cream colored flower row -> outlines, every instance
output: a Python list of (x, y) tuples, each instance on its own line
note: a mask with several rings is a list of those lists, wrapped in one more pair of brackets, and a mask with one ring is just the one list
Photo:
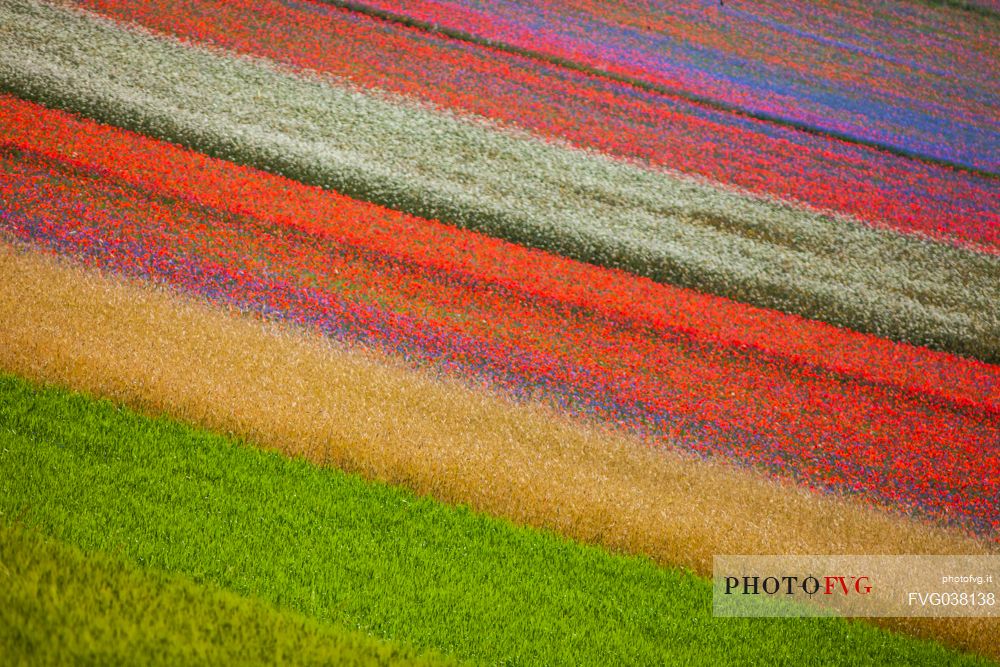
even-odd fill
[(546, 141), (527, 134), (378, 93), (357, 90), (341, 81), (284, 70), (275, 64), (180, 42), (84, 12), (32, 0), (1, 0), (0, 11), (0, 87), (18, 95), (181, 144), (206, 153), (275, 172), (367, 200), (602, 265), (867, 332), (996, 361), (1000, 359), (1000, 259), (867, 226), (845, 218), (826, 215)]

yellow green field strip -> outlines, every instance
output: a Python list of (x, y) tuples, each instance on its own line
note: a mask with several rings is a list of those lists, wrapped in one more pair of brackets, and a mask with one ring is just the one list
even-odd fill
[(446, 665), (454, 662), (439, 655), (428, 654), (314, 619), (186, 577), (143, 568), (119, 555), (86, 552), (18, 524), (2, 523), (0, 529), (0, 651), (5, 664), (130, 664), (138, 660), (147, 665), (212, 664), (271, 665)]
[[(231, 314), (150, 286), (99, 274), (36, 252), (0, 246), (0, 367), (35, 380), (57, 383), (249, 439), (264, 446), (321, 464), (329, 464), (452, 502), (616, 550), (648, 555), (659, 563), (681, 565), (707, 575), (713, 553), (984, 553), (991, 547), (963, 536), (841, 499), (820, 496), (764, 479), (747, 471), (696, 460), (663, 448), (654, 450), (618, 434), (564, 419), (545, 406), (520, 404), (418, 371), (370, 352), (344, 348), (295, 328)], [(982, 620), (916, 621), (886, 620), (887, 624), (963, 646), (996, 653), (995, 627)]]
[[(745, 664), (764, 654), (775, 664), (834, 664), (863, 654), (878, 662), (901, 664), (975, 664), (983, 661), (926, 642), (843, 619), (737, 619), (712, 617), (710, 583), (690, 573), (659, 567), (645, 558), (617, 556), (543, 532), (534, 531), (301, 460), (293, 460), (161, 418), (153, 419), (62, 389), (41, 389), (13, 376), (0, 376), (0, 510), (3, 519), (18, 515), (25, 524), (82, 549), (113, 552), (137, 565), (185, 575), (321, 619), (468, 659), (491, 663), (570, 664)], [(53, 584), (42, 575), (42, 600)]]

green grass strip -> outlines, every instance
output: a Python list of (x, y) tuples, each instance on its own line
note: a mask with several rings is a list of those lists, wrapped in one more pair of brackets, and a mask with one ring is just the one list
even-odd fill
[(90, 554), (15, 524), (0, 526), (0, 650), (7, 664), (128, 664), (139, 660), (146, 665), (211, 664), (272, 665), (377, 665), (406, 664), (421, 665), (454, 664), (440, 656), (420, 656), (417, 651), (336, 626), (326, 625), (293, 612), (281, 611), (259, 599), (242, 597), (212, 585), (199, 584), (186, 577), (141, 568), (131, 562), (102, 553)]
[(843, 619), (713, 619), (710, 582), (679, 570), (661, 568), (645, 558), (619, 556), (383, 485), (267, 452), (163, 418), (151, 419), (108, 403), (53, 388), (42, 389), (16, 378), (0, 375), (0, 521), (18, 520), (79, 548), (115, 553), (147, 567), (182, 574), (315, 617), (463, 658), (498, 663), (567, 664), (707, 664), (752, 663), (764, 656), (776, 664), (856, 663), (860, 658), (886, 664), (978, 664), (980, 660), (943, 647)]

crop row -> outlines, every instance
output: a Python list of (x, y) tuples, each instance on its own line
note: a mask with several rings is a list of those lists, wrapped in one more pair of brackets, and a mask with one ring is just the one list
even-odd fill
[[(400, 364), (398, 358), (339, 344), (297, 327), (233, 313), (149, 284), (82, 267), (57, 257), (0, 243), (0, 268), (10, 279), (0, 282), (0, 367), (27, 377), (110, 398), (135, 408), (242, 437), (295, 458), (349, 471), (452, 503), (621, 552), (645, 555), (666, 566), (683, 565), (706, 577), (712, 572), (713, 553), (779, 553), (793, 543), (805, 553), (986, 553), (989, 544), (845, 499), (772, 482), (748, 470), (700, 460), (669, 449), (650, 448), (615, 431), (582, 424), (537, 403), (515, 403), (493, 393)], [(903, 620), (884, 625), (996, 655), (995, 622), (960, 619)]]
[(0, 73), (1, 85), (23, 96), (73, 110), (234, 161), (263, 168), (356, 197), (591, 262), (872, 333), (991, 360), (998, 359), (998, 316), (991, 306), (998, 300), (1000, 259), (872, 229), (848, 220), (823, 216), (565, 148), (428, 109), (334, 85), (320, 79), (291, 76), (272, 67), (143, 34), (83, 14), (26, 0), (4, 2), (7, 21), (20, 27), (3, 45), (7, 52)]
[[(519, 291), (528, 301), (553, 300), (606, 317), (712, 345), (749, 351), (788, 365), (807, 366), (940, 399), (976, 409), (1000, 410), (1000, 390), (996, 368), (982, 363), (885, 340), (639, 278), (626, 273), (585, 264), (366, 203), (265, 172), (212, 158), (160, 141), (10, 97), (0, 96), (0, 131), (6, 147), (49, 159), (55, 163), (99, 173), (113, 181), (183, 202), (277, 224), (380, 254), (394, 256), (429, 273), (471, 274), (490, 287)], [(336, 223), (350, 218), (350, 225)]]
[(846, 213), (872, 224), (978, 246), (993, 252), (1000, 251), (999, 182), (898, 157), (840, 141), (788, 129), (593, 76), (493, 49), (424, 33), (313, 2), (288, 3), (272, 0), (251, 3), (197, 0), (180, 8), (174, 3), (157, 0), (86, 0), (82, 4), (121, 21), (131, 21), (185, 39), (208, 43), (349, 79), (352, 83), (411, 96), (450, 109), (472, 113), (600, 151), (728, 183), (760, 193)]
[(117, 558), (145, 567), (191, 577), (325, 621), (335, 621), (386, 638), (402, 639), (458, 657), (494, 663), (508, 661), (554, 664), (683, 662), (705, 664), (751, 660), (762, 653), (782, 656), (790, 664), (819, 664), (853, 649), (887, 662), (975, 663), (975, 659), (932, 644), (840, 619), (713, 619), (710, 611), (711, 583), (681, 570), (657, 567), (647, 559), (617, 556), (378, 484), (269, 453), (164, 419), (150, 419), (113, 405), (59, 390), (42, 390), (8, 376), (0, 378), (0, 511), (18, 515), (33, 528), (85, 551), (114, 551)]
[[(997, 113), (996, 82), (990, 75), (996, 43), (978, 23), (955, 12), (936, 11), (906, 2), (891, 2), (874, 9), (868, 3), (816, 2), (803, 12), (775, 1), (715, 8), (701, 1), (632, 3), (622, 6), (590, 1), (501, 2), (494, 0), (416, 0), (402, 8), (388, 0), (352, 1), (329, 0), (331, 4), (364, 12), (390, 12), (397, 20), (445, 30), (469, 41), (529, 52), (552, 61), (621, 78), (638, 86), (671, 90), (752, 115), (913, 156), (921, 156), (976, 168), (997, 176), (1000, 139), (994, 119)], [(996, 19), (984, 19), (987, 24), (997, 27)]]
[[(429, 223), (329, 194), (322, 228), (309, 223), (304, 213), (284, 223), (176, 200), (185, 194), (144, 178), (142, 161), (121, 148), (110, 147), (122, 172), (135, 172), (133, 184), (115, 179), (98, 164), (83, 170), (46, 158), (8, 150), (3, 156), (6, 207), (0, 228), (13, 237), (42, 245), (130, 275), (164, 281), (188, 291), (316, 328), (340, 338), (367, 343), (464, 375), (471, 374), (524, 397), (539, 392), (573, 409), (634, 428), (661, 441), (767, 468), (777, 475), (798, 477), (816, 486), (860, 494), (881, 504), (951, 520), (989, 534), (998, 474), (995, 444), (1000, 433), (994, 399), (988, 394), (977, 403), (953, 390), (930, 401), (916, 385), (873, 384), (871, 374), (849, 375), (689, 334), (668, 325), (659, 327), (603, 311), (584, 301), (572, 302), (523, 278), (498, 285), (489, 270), (471, 264), (461, 269), (435, 261), (456, 241), (472, 249), (489, 241), (468, 232), (459, 240), (424, 232), (421, 243), (399, 238), (378, 248), (337, 235), (337, 229), (394, 224), (416, 229)], [(541, 273), (555, 273), (552, 257), (510, 248), (504, 254), (513, 273), (533, 264)], [(296, 202), (290, 183), (246, 182), (258, 198)], [(152, 162), (173, 173), (182, 167), (160, 154)], [(996, 378), (983, 374), (987, 391), (995, 392)], [(202, 192), (217, 187), (203, 181)]]
[(281, 611), (261, 600), (243, 597), (211, 585), (195, 583), (190, 577), (159, 572), (107, 553), (88, 553), (18, 524), (0, 523), (0, 555), (6, 580), (0, 592), (0, 650), (9, 664), (128, 664), (141, 655), (143, 664), (167, 666), (198, 663), (260, 665), (280, 663), (290, 665), (348, 664), (353, 665), (446, 665), (454, 663), (439, 656), (421, 656), (418, 651), (286, 611)]
[(79, 3), (119, 20), (133, 22), (191, 41), (214, 44), (299, 67), (349, 79), (354, 84), (408, 95), (445, 108), (479, 115), (581, 146), (742, 187), (761, 194), (803, 202), (814, 207), (847, 213), (869, 223), (1000, 252), (1000, 182), (901, 158), (851, 144), (777, 126), (694, 103), (493, 49), (424, 33), (313, 2), (194, 0), (189, 20), (178, 20), (174, 4), (160, 0), (85, 0)]

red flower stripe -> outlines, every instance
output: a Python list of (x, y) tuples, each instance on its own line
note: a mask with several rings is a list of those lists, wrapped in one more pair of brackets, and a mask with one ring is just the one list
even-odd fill
[[(1000, 485), (996, 367), (900, 345), (663, 286), (457, 230), (185, 151), (179, 148), (7, 99), (3, 107), (3, 134), (8, 144), (40, 154), (38, 158), (11, 158), (3, 188), (7, 232), (85, 257), (111, 268), (135, 272), (322, 328), (348, 327), (349, 335), (466, 372), (473, 369), (517, 389), (535, 386), (557, 399), (662, 437), (680, 438), (698, 452), (726, 455), (823, 488), (860, 494), (879, 504), (949, 520), (989, 533), (997, 529), (995, 504)], [(854, 375), (830, 372), (817, 348), (809, 364), (719, 334), (724, 317), (714, 329), (706, 323), (722, 309), (738, 322), (726, 334), (748, 332), (770, 319), (775, 349), (815, 329), (834, 351), (855, 337), (888, 365), (909, 355), (953, 380), (947, 392), (928, 399), (914, 386), (897, 386), (862, 371)], [(956, 389), (977, 374), (986, 390), (974, 401)], [(701, 315), (701, 327), (675, 327), (672, 320)], [(643, 317), (629, 313), (652, 305)]]
[(176, 4), (157, 0), (83, 0), (79, 3), (120, 20), (134, 21), (160, 31), (347, 78), (359, 85), (389, 90), (449, 108), (474, 113), (611, 154), (644, 161), (814, 207), (848, 213), (870, 223), (910, 233), (918, 233), (994, 253), (1000, 252), (1000, 182), (897, 157), (832, 139), (787, 129), (492, 49), (449, 40), (313, 2), (190, 0), (184, 13), (176, 11)]
[(876, 7), (862, 1), (811, 1), (807, 10), (774, 0), (721, 6), (705, 0), (651, 0), (618, 4), (588, 0), (547, 0), (514, 3), (509, 0), (364, 0), (353, 5), (374, 8), (485, 39), (691, 94), (850, 138), (987, 170), (996, 175), (1000, 137), (993, 119), (997, 116), (996, 83), (981, 68), (995, 68), (996, 42), (979, 22), (959, 12), (938, 11), (907, 2), (887, 1)]
[[(391, 253), (429, 269), (466, 273), (498, 286), (522, 290), (536, 298), (547, 298), (657, 331), (678, 333), (709, 344), (773, 356), (787, 363), (854, 377), (866, 382), (891, 384), (913, 393), (935, 396), (957, 404), (1000, 413), (1000, 368), (979, 361), (893, 342), (779, 312), (747, 306), (726, 299), (660, 284), (619, 271), (592, 266), (364, 203), (267, 173), (239, 166), (165, 143), (6, 96), (0, 96), (0, 137), (5, 143), (102, 172), (114, 178), (193, 202), (294, 227), (378, 252)], [(350, 218), (350, 226), (332, 222)]]

